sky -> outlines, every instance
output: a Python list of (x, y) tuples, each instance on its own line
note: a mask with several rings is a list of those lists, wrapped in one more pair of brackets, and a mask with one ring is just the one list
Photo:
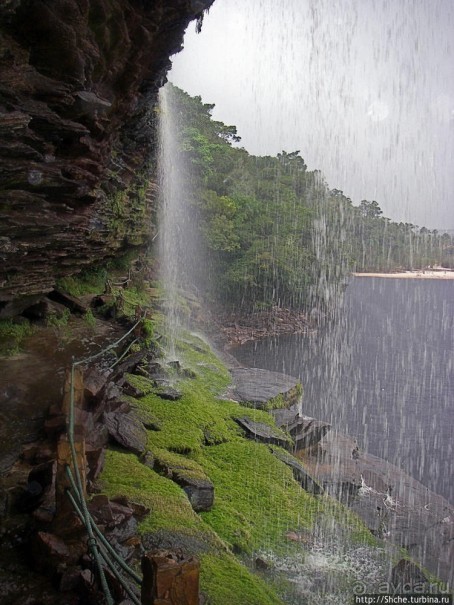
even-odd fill
[(435, 229), (454, 229), (454, 0), (216, 0), (203, 22), (202, 32), (196, 35), (194, 23), (187, 30), (183, 51), (172, 58), (173, 67), (168, 79), (194, 96), (200, 95), (205, 103), (215, 103), (213, 117), (237, 128), (242, 139), (240, 145), (254, 155), (275, 155), (283, 150), (288, 152), (299, 150), (310, 170), (321, 170), (330, 188), (341, 189), (357, 205), (363, 199), (376, 200), (389, 218)]

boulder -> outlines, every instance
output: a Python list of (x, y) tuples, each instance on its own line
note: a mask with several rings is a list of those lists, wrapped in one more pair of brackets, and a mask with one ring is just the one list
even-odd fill
[(301, 485), (304, 490), (315, 495), (321, 494), (324, 490), (318, 483), (307, 471), (301, 463), (297, 459), (283, 451), (271, 447), (270, 450), (278, 459), (291, 468), (295, 480)]
[(104, 414), (104, 421), (110, 436), (115, 442), (127, 449), (139, 455), (143, 454), (147, 448), (147, 433), (144, 426), (134, 415), (111, 412)]
[(278, 426), (290, 433), (295, 442), (295, 452), (316, 445), (326, 434), (331, 428), (331, 424), (297, 413), (293, 407), (291, 410), (272, 410), (271, 412), (275, 419)]
[(200, 564), (196, 558), (189, 558), (166, 551), (157, 551), (145, 555), (142, 560), (143, 581), (141, 595), (142, 603), (158, 603), (162, 605), (199, 605), (199, 576)]
[(36, 320), (46, 320), (53, 317), (59, 319), (63, 317), (67, 308), (58, 302), (52, 301), (46, 297), (42, 300), (32, 305), (23, 311), (22, 315), (27, 318), (33, 321)]
[(31, 512), (41, 505), (45, 503), (45, 507), (50, 509), (52, 516), (55, 511), (55, 486), (56, 464), (55, 460), (36, 465), (29, 473), (26, 487), (16, 502), (16, 507), (23, 512)]
[(156, 471), (161, 473), (182, 487), (188, 497), (192, 507), (196, 512), (207, 511), (211, 510), (214, 502), (214, 485), (206, 475), (201, 467), (197, 468), (189, 467), (185, 466), (184, 459), (180, 462), (170, 463), (164, 459), (157, 458), (154, 462), (154, 467)]
[(109, 377), (107, 373), (102, 371), (95, 366), (90, 366), (84, 373), (84, 391), (85, 397), (93, 399), (97, 398), (100, 394), (103, 388), (104, 388)]
[(233, 418), (245, 432), (247, 437), (267, 444), (277, 445), (286, 449), (293, 449), (293, 444), (290, 438), (285, 435), (281, 430), (261, 422), (256, 422), (246, 417), (239, 418)]
[[(124, 375), (128, 373), (133, 373), (138, 366), (147, 355), (147, 350), (140, 350), (125, 357), (115, 368), (111, 378), (114, 382), (116, 380), (121, 387), (122, 380)], [(121, 380), (117, 381), (119, 377)]]
[(261, 409), (288, 408), (298, 403), (301, 397), (301, 386), (298, 379), (279, 373), (257, 368), (234, 368), (230, 370), (232, 378), (233, 384), (228, 393), (230, 398), (243, 404)]
[(112, 528), (128, 520), (133, 516), (133, 510), (126, 505), (119, 502), (110, 501), (107, 496), (100, 494), (93, 497), (88, 504), (88, 508), (93, 518), (97, 524), (106, 528)]
[(31, 545), (31, 553), (36, 567), (39, 571), (43, 571), (47, 573), (53, 574), (59, 569), (75, 563), (81, 554), (77, 548), (73, 550), (60, 538), (54, 534), (40, 531), (34, 535)]
[(130, 405), (131, 413), (137, 417), (138, 419), (147, 429), (157, 431), (161, 430), (161, 421), (149, 410), (137, 404), (131, 403)]
[(93, 450), (101, 449), (106, 445), (108, 441), (109, 433), (106, 425), (99, 422), (97, 422), (92, 429), (85, 437), (87, 448), (89, 447)]
[(58, 289), (54, 289), (48, 294), (48, 298), (70, 309), (73, 313), (85, 314), (88, 310), (88, 306), (78, 298), (62, 290)]
[(391, 581), (394, 591), (400, 593), (409, 592), (420, 593), (429, 589), (430, 581), (418, 565), (411, 561), (406, 559), (402, 559), (392, 568), (391, 575)]
[(299, 451), (298, 455), (307, 470), (324, 488), (326, 492), (347, 504), (368, 526), (373, 533), (391, 543), (407, 549), (412, 558), (442, 580), (452, 584), (454, 577), (452, 562), (454, 558), (454, 508), (450, 503), (395, 466), (377, 457), (360, 450), (356, 440), (330, 430), (313, 448)]
[(143, 505), (136, 502), (130, 500), (124, 496), (118, 496), (111, 499), (111, 502), (120, 504), (132, 510), (133, 514), (136, 518), (141, 519), (145, 518), (150, 512), (149, 508)]
[(105, 457), (105, 449), (102, 447), (94, 447), (86, 443), (85, 450), (87, 465), (87, 480), (92, 484), (98, 477), (102, 471), (104, 465)]
[(152, 390), (156, 395), (165, 400), (172, 401), (177, 401), (182, 398), (182, 394), (180, 391), (169, 384), (162, 384)]
[(183, 488), (195, 512), (210, 511), (214, 503), (214, 484), (207, 478), (200, 478), (187, 474), (183, 470), (173, 474), (173, 480)]

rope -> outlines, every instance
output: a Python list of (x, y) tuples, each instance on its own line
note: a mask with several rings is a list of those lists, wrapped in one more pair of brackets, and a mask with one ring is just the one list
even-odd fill
[(114, 362), (112, 366), (110, 366), (110, 370), (114, 368), (117, 364), (121, 362), (122, 360), (127, 354), (131, 348), (138, 340), (139, 339), (134, 339), (119, 358)]
[[(107, 605), (115, 605), (106, 578), (102, 562), (102, 558), (120, 583), (135, 605), (140, 605), (140, 602), (115, 567), (109, 557), (109, 553), (121, 567), (140, 585), (142, 580), (118, 555), (104, 537), (95, 523), (89, 512), (84, 494), (80, 472), (78, 465), (74, 439), (74, 371), (77, 366), (91, 362), (100, 357), (110, 350), (116, 347), (135, 330), (143, 318), (141, 317), (122, 337), (99, 352), (83, 359), (72, 362), (70, 377), (70, 406), (68, 424), (68, 437), (75, 478), (73, 477), (70, 466), (66, 466), (66, 473), (70, 481), (75, 497), (68, 491), (68, 496), (76, 512), (82, 521), (88, 533), (88, 546), (96, 565), (102, 589), (106, 598)], [(121, 360), (129, 350), (133, 343), (131, 343), (125, 352), (116, 363)], [(97, 544), (99, 539), (101, 546)]]
[[(141, 577), (133, 570), (126, 563), (118, 554), (104, 536), (95, 523), (90, 513), (89, 512), (90, 521), (92, 525), (94, 532), (100, 540), (103, 545), (109, 553), (122, 568), (126, 572), (138, 583), (140, 584), (142, 581)], [(71, 493), (72, 492), (67, 492), (68, 495), (75, 509), (82, 521), (84, 520), (82, 513), (79, 508), (77, 502)], [(73, 476), (69, 467), (67, 467), (66, 471), (74, 491), (77, 496), (77, 492)]]
[[(114, 566), (109, 558), (109, 554), (111, 554), (119, 565), (134, 577), (139, 584), (141, 583), (141, 578), (131, 570), (102, 535), (99, 529), (94, 523), (93, 519), (91, 518), (95, 532), (101, 540), (101, 553), (105, 562), (129, 596), (135, 605), (141, 605), (141, 604), (133, 590), (124, 580)], [(68, 490), (67, 494), (75, 510), (82, 522), (84, 522), (83, 514), (78, 505), (73, 495)]]

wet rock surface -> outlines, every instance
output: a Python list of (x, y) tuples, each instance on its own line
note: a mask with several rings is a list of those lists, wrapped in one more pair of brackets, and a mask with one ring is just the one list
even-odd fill
[(149, 179), (156, 137), (153, 111), (157, 92), (170, 66), (169, 56), (180, 50), (184, 31), (190, 21), (198, 17), (213, 1), (188, 2), (184, 0), (151, 2), (110, 0), (91, 0), (82, 3), (71, 0), (55, 0), (51, 3), (18, 1), (2, 3), (0, 10), (0, 136), (0, 170), (2, 174), (2, 219), (0, 223), (0, 289), (1, 313), (11, 316), (21, 312), (15, 301), (23, 297), (40, 296), (52, 291), (57, 278), (73, 274), (108, 257), (121, 248), (144, 245), (148, 240), (156, 185)]
[(265, 423), (254, 421), (247, 417), (234, 418), (237, 423), (244, 430), (247, 437), (251, 439), (259, 441), (263, 443), (276, 445), (288, 449), (293, 449), (293, 444), (290, 438), (275, 428)]
[(154, 461), (153, 468), (182, 487), (187, 496), (192, 507), (196, 512), (207, 511), (211, 510), (214, 503), (215, 493), (214, 485), (211, 480), (207, 477), (201, 468), (199, 471), (186, 467), (182, 464), (169, 463), (160, 459)]
[(398, 468), (377, 457), (361, 451), (354, 439), (330, 431), (315, 447), (299, 452), (299, 456), (307, 470), (323, 486), (326, 491), (346, 504), (362, 518), (374, 534), (383, 539), (399, 546), (405, 547), (413, 558), (435, 575), (452, 585), (454, 578), (452, 563), (454, 559), (454, 509), (447, 500), (431, 491)]
[(223, 337), (231, 346), (241, 345), (249, 341), (253, 341), (272, 336), (277, 336), (283, 334), (290, 334), (303, 333), (314, 330), (316, 321), (306, 313), (284, 308), (279, 306), (276, 306), (269, 310), (256, 312), (239, 317), (237, 313), (233, 315), (228, 314), (220, 317), (220, 329)]
[(142, 569), (144, 577), (141, 594), (142, 602), (157, 603), (161, 605), (199, 605), (199, 577), (200, 563), (193, 557), (187, 558), (168, 551), (157, 551), (149, 553), (142, 558)]
[(272, 407), (272, 400), (278, 397), (281, 399), (279, 407), (289, 407), (298, 403), (300, 397), (299, 384), (298, 380), (290, 376), (276, 372), (255, 368), (233, 368), (230, 370), (232, 378), (233, 385), (229, 391), (228, 396), (238, 402), (251, 405), (258, 408)]
[(298, 451), (316, 445), (326, 434), (331, 428), (331, 424), (301, 414), (293, 407), (288, 410), (271, 410), (271, 413), (275, 419), (277, 426), (287, 431), (291, 435), (295, 443), (294, 451)]
[(133, 414), (112, 412), (105, 413), (103, 419), (111, 438), (117, 443), (127, 449), (139, 455), (146, 451), (147, 435), (145, 428), (141, 422)]
[(271, 448), (272, 453), (285, 464), (291, 468), (294, 477), (297, 482), (299, 482), (304, 490), (315, 495), (319, 495), (324, 491), (317, 481), (313, 478), (302, 464), (293, 456), (289, 455), (282, 451)]

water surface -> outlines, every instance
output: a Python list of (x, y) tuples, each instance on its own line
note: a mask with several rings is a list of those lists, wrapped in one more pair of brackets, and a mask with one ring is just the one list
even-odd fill
[(362, 278), (352, 278), (336, 318), (313, 335), (289, 335), (244, 345), (231, 352), (244, 364), (283, 372), (300, 377), (304, 386), (304, 413), (329, 421), (339, 430), (357, 437), (360, 447), (399, 466), (432, 490), (454, 503), (452, 464), (453, 456), (452, 436), (454, 424), (453, 402), (454, 398), (454, 281), (412, 279)]

